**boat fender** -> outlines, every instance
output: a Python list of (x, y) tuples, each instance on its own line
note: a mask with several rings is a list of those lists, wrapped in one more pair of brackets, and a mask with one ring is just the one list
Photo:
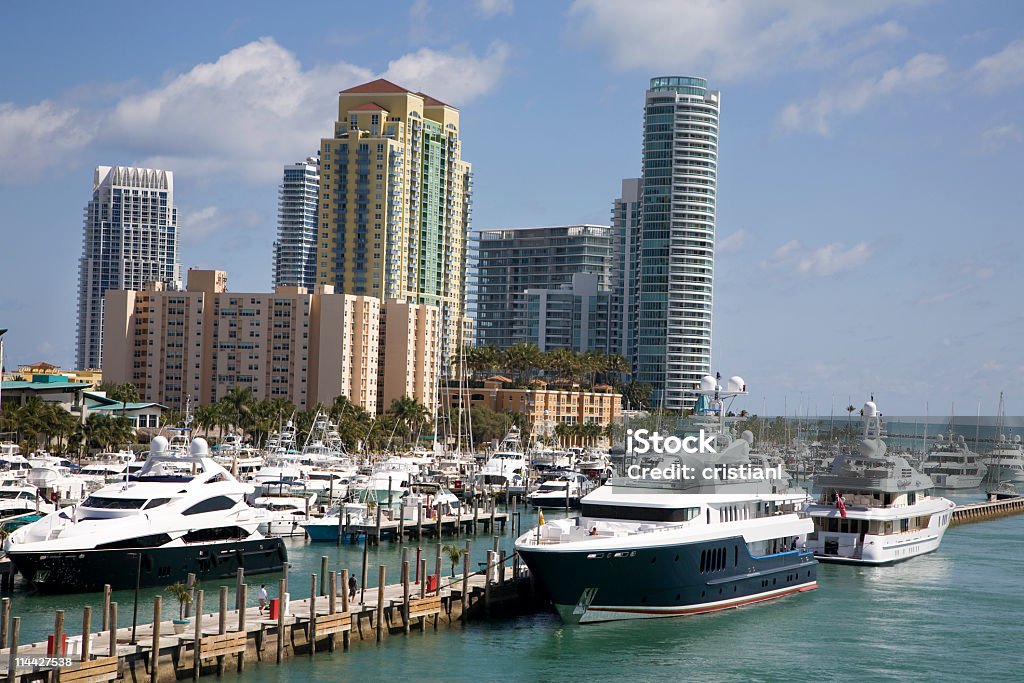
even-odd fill
[(240, 549), (236, 549), (235, 553), (236, 557), (237, 564), (239, 568), (244, 568), (244, 552)]

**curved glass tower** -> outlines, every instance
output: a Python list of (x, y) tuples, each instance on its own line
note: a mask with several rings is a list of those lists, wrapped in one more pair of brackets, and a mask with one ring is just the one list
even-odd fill
[(693, 407), (694, 399), (685, 394), (696, 388), (701, 377), (710, 372), (718, 131), (720, 92), (708, 89), (705, 79), (690, 77), (659, 77), (651, 79), (645, 100), (641, 216), (641, 245), (635, 377), (652, 386), (652, 405), (677, 410)]

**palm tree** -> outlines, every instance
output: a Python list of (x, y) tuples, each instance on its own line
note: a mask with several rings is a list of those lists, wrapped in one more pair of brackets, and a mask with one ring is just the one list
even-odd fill
[(517, 381), (520, 385), (524, 384), (528, 375), (542, 367), (543, 357), (537, 346), (531, 343), (524, 343), (511, 346), (505, 352), (504, 363), (505, 369), (514, 374)]
[(453, 579), (455, 576), (455, 569), (459, 561), (466, 555), (467, 551), (465, 547), (456, 546), (455, 544), (447, 544), (442, 548), (451, 564), (451, 575)]
[(252, 415), (251, 405), (253, 401), (253, 397), (251, 389), (235, 385), (224, 398), (227, 404), (231, 407), (234, 420), (234, 426), (244, 433), (248, 419)]
[(425, 406), (412, 398), (405, 396), (399, 399), (395, 399), (387, 411), (394, 416), (405, 435), (410, 436), (417, 434), (422, 427), (428, 420), (429, 414)]
[(559, 348), (545, 353), (545, 366), (554, 373), (556, 380), (564, 382), (576, 382), (580, 376), (583, 365), (580, 356), (571, 350), (566, 348)]
[(478, 373), (484, 373), (493, 369), (501, 364), (502, 360), (502, 353), (497, 347), (489, 345), (487, 346), (469, 346), (464, 348), (463, 355), (463, 362), (466, 368), (470, 373), (470, 378), (474, 377)]

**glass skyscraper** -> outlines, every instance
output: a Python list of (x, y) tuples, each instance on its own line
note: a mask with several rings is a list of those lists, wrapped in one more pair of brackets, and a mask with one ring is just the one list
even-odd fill
[(86, 206), (82, 257), (80, 256), (76, 363), (79, 369), (100, 368), (102, 355), (103, 303), (105, 290), (142, 290), (148, 282), (158, 282), (168, 289), (181, 289), (181, 275), (177, 249), (177, 215), (173, 200), (173, 175), (171, 171), (118, 166), (98, 166), (94, 173), (92, 197)]
[(639, 296), (634, 361), (634, 378), (652, 386), (652, 405), (677, 410), (693, 407), (694, 397), (685, 395), (697, 386), (701, 377), (710, 372), (711, 355), (714, 249), (720, 92), (708, 89), (705, 79), (690, 77), (652, 77), (645, 99), (640, 214)]
[(485, 230), (478, 233), (476, 241), (476, 272), (475, 303), (477, 344), (506, 348), (518, 343), (537, 342), (536, 336), (529, 334), (527, 324), (527, 290), (555, 290), (572, 285), (574, 274), (587, 273), (597, 274), (597, 288), (606, 292), (612, 288), (612, 235), (610, 227), (594, 225), (575, 225), (552, 227)]
[(320, 179), (319, 157), (312, 156), (303, 161), (285, 167), (279, 193), (278, 237), (274, 244), (274, 286), (293, 286), (304, 287), (311, 293), (317, 283), (316, 266), (316, 249), (318, 226), (318, 198)]

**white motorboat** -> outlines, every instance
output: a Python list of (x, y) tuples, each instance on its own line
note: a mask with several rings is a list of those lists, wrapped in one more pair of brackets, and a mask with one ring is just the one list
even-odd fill
[(540, 508), (579, 508), (581, 498), (591, 489), (591, 480), (578, 472), (565, 472), (549, 474), (540, 484), (538, 488), (527, 495), (526, 499), (530, 505)]
[(937, 550), (951, 519), (954, 505), (950, 500), (932, 495), (933, 483), (929, 477), (915, 470), (904, 457), (888, 454), (882, 435), (881, 415), (873, 401), (869, 401), (863, 408), (864, 424), (863, 437), (856, 452), (836, 455), (830, 473), (818, 475), (815, 480), (821, 496), (805, 510), (814, 522), (814, 532), (806, 544), (821, 561), (876, 565), (897, 562)]
[(263, 515), (244, 501), (253, 486), (242, 483), (210, 458), (205, 440), (196, 438), (185, 456), (169, 451), (167, 438), (159, 436), (153, 440), (148, 459), (139, 474), (100, 489), (73, 508), (64, 508), (13, 532), (3, 546), (20, 573), (39, 590), (46, 592), (100, 591), (105, 583), (118, 590), (136, 586), (153, 587), (185, 580), (189, 572), (205, 583), (233, 576), (241, 566), (250, 574), (280, 570), (288, 556), (281, 539), (267, 539), (257, 530)]
[(963, 436), (950, 433), (947, 439), (941, 434), (937, 435), (934, 446), (923, 458), (920, 468), (923, 473), (931, 479), (936, 488), (951, 489), (978, 488), (988, 471), (980, 457), (968, 448)]

